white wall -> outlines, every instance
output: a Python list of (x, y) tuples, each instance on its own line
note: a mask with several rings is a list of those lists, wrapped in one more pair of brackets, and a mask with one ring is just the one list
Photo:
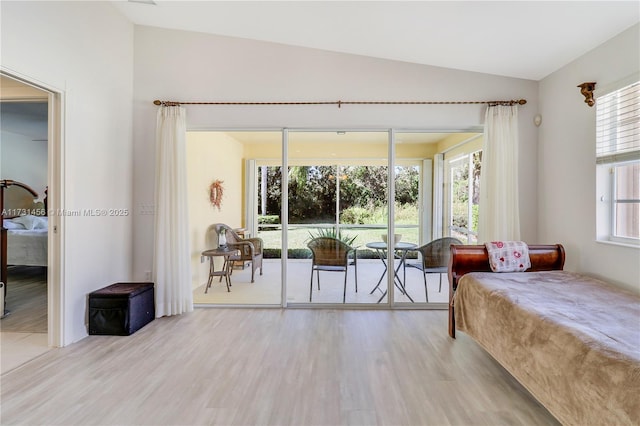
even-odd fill
[(586, 273), (607, 279), (615, 284), (640, 291), (640, 249), (618, 246), (596, 242), (595, 139), (595, 107), (591, 108), (586, 105), (577, 85), (589, 81), (597, 82), (596, 91), (626, 77), (640, 69), (640, 25), (636, 25), (542, 80), (540, 84), (540, 110), (542, 117), (539, 140), (538, 207), (540, 241), (564, 243), (567, 253), (566, 269)]
[[(537, 163), (537, 130), (531, 121), (537, 112), (538, 82), (371, 58), (205, 34), (136, 26), (135, 31), (134, 155), (136, 166), (134, 172), (134, 199), (138, 208), (153, 203), (155, 108), (153, 100), (253, 101), (356, 100), (461, 100), (528, 99), (528, 104), (520, 112), (521, 149), (521, 169), (520, 188), (526, 195), (521, 198), (523, 238), (534, 243), (537, 235)], [(188, 129), (244, 129), (294, 127), (323, 128), (347, 127), (352, 128), (385, 129), (390, 127), (435, 130), (466, 130), (483, 124), (485, 106), (377, 106), (336, 106), (187, 106)], [(153, 249), (153, 216), (135, 216), (134, 235), (134, 276), (142, 279), (144, 271), (150, 269)]]
[[(64, 96), (62, 155), (64, 169), (61, 188), (57, 188), (62, 194), (61, 207), (67, 210), (132, 208), (132, 156), (133, 26), (107, 2), (1, 2), (1, 65), (3, 71), (61, 91)], [(68, 344), (86, 336), (85, 322), (88, 293), (111, 283), (131, 280), (132, 244), (132, 216), (124, 217), (57, 217), (65, 248), (63, 257), (65, 306), (63, 344)]]
[[(217, 223), (224, 223), (233, 228), (242, 227), (243, 215), (242, 209), (243, 199), (243, 144), (223, 133), (209, 132), (188, 132), (186, 141), (187, 161), (189, 167), (187, 171), (191, 252), (192, 287), (196, 288), (206, 282), (209, 274), (208, 263), (200, 263), (201, 251), (217, 247), (217, 239), (206, 232), (210, 225)], [(209, 200), (208, 186), (215, 180), (222, 180), (224, 191), (220, 210), (212, 206)], [(216, 268), (222, 268), (223, 258), (216, 258)]]
[(30, 137), (10, 132), (2, 131), (0, 136), (2, 149), (0, 156), (1, 161), (0, 168), (0, 178), (15, 180), (27, 184), (37, 192), (42, 200), (44, 196), (44, 191), (47, 185), (48, 156), (47, 141), (34, 140)]

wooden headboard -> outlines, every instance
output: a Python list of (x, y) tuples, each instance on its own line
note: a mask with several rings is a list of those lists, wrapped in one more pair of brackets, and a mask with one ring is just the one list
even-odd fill
[[(38, 196), (37, 192), (27, 185), (17, 181), (6, 179), (0, 180), (0, 281), (4, 283), (4, 291), (6, 297), (7, 285), (7, 231), (4, 227), (4, 218), (11, 218), (25, 214), (42, 215), (46, 215), (46, 196), (44, 203), (35, 203)], [(0, 309), (5, 309), (2, 305)]]
[[(449, 288), (449, 335), (455, 338), (455, 330), (453, 297), (460, 278), (465, 274), (471, 272), (491, 272), (491, 268), (489, 262), (488, 253), (484, 245), (450, 245), (451, 254), (448, 267)], [(562, 244), (555, 244), (551, 245), (528, 245), (531, 267), (526, 272), (538, 271), (562, 270), (565, 262), (565, 252)]]
[(39, 194), (26, 184), (17, 181), (9, 180), (2, 180), (0, 183), (3, 187), (3, 194), (2, 209), (4, 213), (2, 218), (8, 219), (22, 215), (27, 214), (37, 215), (41, 216), (46, 214), (45, 207), (45, 203), (36, 201)]

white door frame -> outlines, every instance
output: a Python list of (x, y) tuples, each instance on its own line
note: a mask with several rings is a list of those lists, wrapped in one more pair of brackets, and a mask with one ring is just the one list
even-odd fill
[[(0, 66), (0, 74), (24, 84), (46, 92), (48, 103), (48, 196), (48, 211), (61, 212), (64, 205), (64, 189), (63, 185), (64, 165), (64, 91), (30, 77)], [(64, 214), (49, 214), (48, 246), (47, 297), (48, 302), (47, 311), (48, 347), (64, 347), (64, 314), (65, 310), (64, 271), (64, 233), (60, 232), (64, 227)]]

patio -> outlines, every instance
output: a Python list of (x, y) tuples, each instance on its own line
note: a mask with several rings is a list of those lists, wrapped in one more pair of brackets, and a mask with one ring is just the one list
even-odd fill
[[(262, 276), (256, 275), (255, 283), (250, 282), (251, 268), (233, 270), (231, 291), (227, 292), (224, 282), (215, 279), (207, 294), (204, 293), (205, 282), (193, 290), (194, 303), (200, 305), (214, 304), (231, 305), (280, 305), (282, 276), (280, 259), (263, 259), (264, 272)], [(385, 268), (379, 259), (358, 259), (358, 292), (355, 291), (353, 266), (349, 266), (346, 295), (346, 304), (376, 304), (382, 294), (379, 290), (370, 295)], [(311, 259), (289, 259), (287, 263), (287, 273), (288, 279), (287, 304), (309, 304), (309, 285), (311, 266)], [(314, 276), (313, 304), (342, 304), (342, 299), (344, 274), (340, 272), (320, 272), (321, 291), (317, 291), (317, 282)], [(417, 304), (425, 303), (424, 283), (421, 270), (407, 266), (405, 286), (407, 291)], [(429, 303), (448, 303), (448, 284), (446, 276), (442, 276), (442, 291), (438, 293), (439, 279), (438, 274), (427, 274), (427, 281), (429, 296)], [(411, 304), (410, 300), (396, 289), (395, 294), (396, 302)], [(380, 287), (383, 289), (387, 281), (386, 275)], [(403, 269), (398, 274), (403, 278)], [(385, 303), (388, 299), (385, 297), (381, 303)]]

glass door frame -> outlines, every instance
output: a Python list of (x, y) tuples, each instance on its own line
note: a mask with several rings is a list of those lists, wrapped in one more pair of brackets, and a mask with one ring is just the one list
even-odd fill
[[(458, 146), (456, 152), (452, 149), (444, 153), (442, 158), (440, 159), (441, 163), (443, 182), (443, 195), (442, 200), (443, 204), (442, 211), (443, 219), (442, 230), (446, 236), (454, 236), (452, 232), (457, 231), (466, 235), (466, 239), (463, 239), (464, 244), (477, 244), (473, 237), (477, 238), (477, 232), (472, 229), (473, 216), (471, 207), (474, 193), (473, 182), (473, 158), (478, 152), (482, 153), (482, 145), (473, 142), (483, 135), (471, 138)], [(463, 229), (453, 228), (452, 219), (453, 183), (451, 177), (453, 163), (458, 163), (463, 161), (468, 168), (467, 187), (467, 197), (468, 197), (466, 213), (467, 218), (467, 228)]]
[[(289, 168), (288, 152), (289, 148), (289, 134), (296, 132), (354, 132), (387, 133), (387, 166), (389, 171), (387, 175), (387, 240), (392, 242), (395, 231), (395, 224), (393, 219), (395, 215), (395, 183), (393, 170), (395, 170), (395, 134), (401, 132), (422, 133), (430, 133), (434, 131), (398, 130), (392, 128), (382, 129), (337, 128), (333, 129), (297, 128), (283, 128), (282, 172), (282, 188), (288, 188), (289, 181), (288, 174), (283, 172)], [(374, 303), (349, 303), (345, 304), (333, 303), (329, 304), (321, 303), (290, 303), (294, 307), (335, 308), (351, 309), (355, 308), (378, 309), (413, 309), (417, 304), (396, 303), (394, 299), (394, 273), (386, 273), (386, 284), (387, 298), (386, 302)], [(282, 190), (282, 197), (281, 221), (282, 225), (282, 253), (286, 253), (288, 248), (288, 241), (287, 234), (289, 224), (288, 215), (288, 191)], [(281, 256), (283, 280), (282, 291), (282, 307), (288, 307), (287, 296), (287, 256)], [(387, 250), (387, 265), (394, 265), (395, 259), (394, 250)], [(422, 309), (431, 305), (424, 303), (417, 303)], [(339, 219), (336, 227), (340, 228)], [(339, 196), (335, 202), (339, 204)]]
[[(388, 204), (387, 237), (392, 242), (395, 231), (395, 203), (388, 200), (395, 200), (395, 186), (393, 170), (395, 169), (396, 133), (458, 133), (477, 132), (477, 129), (455, 130), (448, 130), (388, 128), (284, 128), (268, 130), (273, 131), (281, 131), (282, 138), (281, 155), (281, 166), (283, 171), (281, 178), (281, 188), (288, 188), (289, 182), (288, 173), (284, 173), (289, 167), (289, 137), (292, 132), (374, 132), (387, 133), (387, 163), (389, 170), (387, 177), (387, 196)], [(446, 308), (446, 304), (419, 302), (415, 303), (395, 302), (394, 297), (394, 279), (393, 274), (387, 274), (387, 300), (380, 303), (345, 304), (293, 303), (287, 302), (288, 273), (287, 256), (281, 256), (281, 273), (282, 278), (280, 307), (285, 308), (291, 306), (299, 307), (332, 308), (399, 309), (439, 309)], [(443, 200), (433, 199), (432, 212), (422, 211), (423, 215), (432, 213), (432, 221), (426, 221), (420, 216), (420, 226), (423, 228), (428, 225), (430, 229), (421, 229), (422, 236), (431, 233), (433, 238), (443, 231), (437, 228), (442, 221), (435, 219), (438, 215), (442, 215), (442, 211), (437, 212)], [(281, 194), (281, 222), (282, 226), (281, 253), (287, 253), (288, 245), (289, 209), (289, 202), (288, 191), (283, 190)], [(438, 180), (438, 160), (434, 158), (428, 171), (424, 169), (424, 161), (422, 173), (433, 173), (432, 188), (427, 189), (421, 188), (420, 197), (431, 195), (436, 198), (441, 190), (435, 186), (442, 180)], [(394, 252), (387, 252), (387, 263), (393, 266), (394, 258)], [(262, 159), (246, 159), (254, 164), (261, 163)], [(235, 131), (260, 131), (252, 129), (235, 129)], [(442, 156), (443, 153), (437, 153), (435, 157)], [(247, 216), (255, 212), (246, 212)], [(257, 193), (250, 195), (257, 198)], [(224, 132), (226, 130), (215, 130)]]

